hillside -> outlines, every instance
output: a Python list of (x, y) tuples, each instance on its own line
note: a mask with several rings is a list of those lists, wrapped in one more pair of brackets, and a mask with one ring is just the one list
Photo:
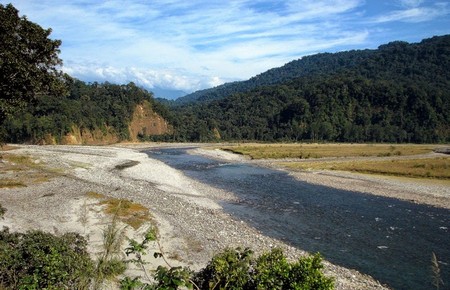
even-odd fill
[(65, 82), (69, 92), (67, 96), (40, 96), (35, 104), (29, 106), (17, 112), (4, 123), (5, 141), (17, 143), (27, 142), (45, 144), (104, 144), (113, 143), (124, 140), (135, 140), (152, 135), (168, 134), (172, 131), (171, 127), (166, 120), (168, 113), (165, 108), (153, 99), (153, 95), (131, 83), (124, 85), (117, 85), (106, 83), (99, 83), (87, 84), (81, 81), (68, 77)]
[(292, 61), (279, 68), (273, 68), (246, 81), (240, 81), (227, 83), (213, 88), (197, 91), (177, 99), (174, 103), (176, 105), (183, 105), (196, 102), (206, 102), (223, 98), (235, 93), (239, 93), (246, 92), (259, 87), (281, 83), (303, 76), (309, 76), (335, 72), (341, 69), (354, 67), (362, 60), (372, 55), (374, 51), (368, 50), (363, 50), (359, 51), (355, 51), (335, 53), (322, 53), (310, 56), (306, 56), (298, 60)]
[(450, 142), (450, 35), (425, 39), (419, 43), (394, 42), (381, 46), (376, 50), (351, 51), (332, 54), (319, 54), (294, 61), (280, 68), (270, 70), (245, 82), (227, 84), (217, 88), (198, 93), (197, 101), (189, 103), (177, 109), (176, 136), (179, 140), (204, 141), (220, 139), (224, 140), (297, 141), (302, 140), (352, 142)]

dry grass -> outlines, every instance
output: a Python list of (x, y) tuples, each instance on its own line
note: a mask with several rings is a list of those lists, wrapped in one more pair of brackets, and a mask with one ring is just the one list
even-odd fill
[(86, 196), (90, 198), (98, 199), (102, 199), (106, 198), (106, 196), (102, 194), (92, 191), (90, 191), (86, 193)]
[(48, 168), (43, 163), (28, 156), (24, 155), (5, 154), (1, 157), (3, 162), (0, 165), (0, 188), (4, 188), (21, 187), (33, 184), (47, 182), (53, 177), (61, 174), (60, 170)]
[(289, 162), (281, 163), (281, 165), (291, 169), (314, 170), (336, 170), (388, 175), (421, 178), (450, 179), (450, 157), (442, 157), (440, 158), (412, 159), (401, 159), (365, 161), (366, 160), (342, 161), (306, 162)]
[(16, 179), (2, 178), (0, 180), (0, 188), (7, 188), (22, 187), (26, 187), (26, 185), (21, 181)]
[(106, 214), (116, 215), (123, 222), (129, 225), (136, 230), (140, 228), (142, 225), (152, 221), (152, 217), (148, 209), (142, 205), (131, 201), (126, 199), (109, 198), (102, 194), (90, 191), (85, 194), (91, 198), (100, 199), (99, 204), (105, 206), (104, 210)]
[(14, 170), (18, 171), (22, 170), (26, 170), (30, 168), (35, 168), (39, 167), (39, 164), (35, 162), (36, 161), (32, 159), (28, 156), (20, 155), (14, 155), (8, 154), (3, 156), (4, 161), (6, 161), (9, 165), (9, 170)]
[(356, 157), (373, 156), (377, 157), (394, 156), (402, 156), (422, 154), (432, 152), (438, 145), (423, 145), (405, 144), (407, 145), (389, 144), (244, 144), (246, 145), (224, 146), (221, 149), (249, 156), (253, 159), (270, 159), (293, 158), (307, 159), (312, 158), (337, 157)]

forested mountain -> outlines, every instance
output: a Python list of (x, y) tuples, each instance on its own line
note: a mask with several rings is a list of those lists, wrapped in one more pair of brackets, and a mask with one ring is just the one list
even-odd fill
[(270, 70), (245, 82), (231, 83), (212, 89), (197, 93), (197, 101), (186, 104), (176, 110), (176, 133), (170, 138), (193, 141), (226, 140), (255, 140), (268, 141), (281, 140), (296, 141), (301, 140), (355, 142), (450, 142), (450, 35), (425, 39), (419, 43), (394, 42), (381, 46), (375, 50), (350, 51), (333, 54), (319, 54), (294, 61), (280, 68)]
[[(309, 56), (263, 73), (245, 82), (230, 83), (213, 89), (197, 92), (198, 100), (167, 109), (164, 104), (154, 99), (152, 93), (138, 87), (132, 83), (125, 85), (101, 84), (97, 83), (89, 84), (67, 77), (65, 83), (70, 93), (66, 96), (40, 96), (37, 102), (9, 117), (1, 128), (8, 142), (40, 141), (61, 143), (68, 142), (68, 137), (75, 135), (90, 139), (91, 143), (112, 142), (134, 139), (138, 136), (146, 140), (185, 141), (249, 140), (264, 141), (315, 141), (360, 142), (450, 142), (450, 35), (425, 39), (419, 43), (394, 42), (381, 46), (375, 50), (348, 51), (333, 54), (326, 53)], [(150, 132), (150, 127), (158, 124), (157, 135)], [(174, 126), (167, 125), (166, 119)]]
[(125, 85), (118, 85), (107, 83), (97, 83), (87, 84), (78, 80), (67, 77), (65, 83), (69, 92), (67, 96), (40, 96), (36, 103), (18, 112), (7, 119), (3, 127), (6, 142), (29, 142), (60, 143), (71, 142), (68, 137), (77, 137), (75, 142), (88, 143), (109, 143), (132, 139), (130, 126), (137, 107), (141, 109), (149, 107), (152, 112), (146, 114), (154, 112), (163, 118), (168, 116), (168, 111), (160, 104), (154, 100), (152, 94), (132, 83)]
[(273, 68), (246, 81), (239, 81), (227, 83), (213, 88), (198, 91), (177, 99), (174, 104), (177, 106), (195, 102), (206, 102), (223, 98), (235, 93), (239, 93), (246, 92), (259, 87), (281, 83), (303, 76), (309, 76), (335, 72), (341, 69), (353, 67), (371, 55), (374, 52), (370, 50), (355, 51), (335, 53), (322, 53), (310, 56), (306, 56), (301, 59), (290, 62), (279, 68)]

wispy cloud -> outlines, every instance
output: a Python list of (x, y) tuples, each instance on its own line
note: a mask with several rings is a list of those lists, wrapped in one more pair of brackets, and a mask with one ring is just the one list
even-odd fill
[(383, 15), (376, 17), (373, 21), (376, 23), (395, 22), (393, 21), (403, 22), (416, 23), (428, 21), (441, 17), (448, 15), (449, 13), (448, 3), (439, 2), (432, 5), (426, 6), (422, 6), (424, 1), (418, 0), (401, 0), (400, 2), (402, 5), (402, 9), (391, 11)]
[(322, 51), (332, 51), (363, 46), (370, 42), (372, 35), (377, 29), (376, 25), (397, 21), (412, 22), (427, 21), (448, 15), (447, 4), (415, 0), (399, 0), (394, 8), (375, 14), (365, 9), (373, 0), (282, 0), (278, 1), (262, 0), (232, 0), (228, 1), (180, 0), (127, 0), (92, 1), (88, 0), (61, 1), (57, 0), (16, 0), (13, 4), (30, 19), (45, 27), (53, 27), (52, 37), (63, 40), (61, 57), (64, 61), (64, 70), (74, 76), (87, 81), (135, 82), (150, 88), (157, 86), (191, 91), (220, 84), (225, 81), (247, 78), (305, 55)]

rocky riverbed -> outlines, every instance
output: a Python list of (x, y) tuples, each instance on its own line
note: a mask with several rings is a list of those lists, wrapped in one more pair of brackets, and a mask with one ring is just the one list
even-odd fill
[[(236, 201), (236, 197), (231, 193), (198, 182), (157, 160), (150, 158), (146, 154), (139, 151), (142, 147), (120, 145), (105, 147), (79, 146), (19, 146), (13, 150), (2, 152), (3, 155), (28, 155), (37, 167), (31, 167), (28, 172), (8, 171), (9, 161), (0, 162), (1, 178), (13, 177), (24, 178), (25, 187), (0, 188), (0, 202), (7, 210), (5, 218), (0, 221), (0, 226), (7, 226), (16, 231), (39, 229), (55, 233), (77, 231), (89, 238), (91, 251), (93, 255), (98, 251), (101, 241), (102, 230), (112, 219), (101, 210), (101, 206), (92, 193), (98, 193), (109, 197), (129, 199), (150, 209), (153, 219), (159, 230), (162, 248), (172, 265), (184, 265), (196, 270), (203, 268), (212, 256), (226, 247), (250, 247), (257, 252), (266, 251), (273, 247), (281, 247), (290, 258), (305, 254), (301, 249), (294, 248), (278, 240), (265, 236), (243, 221), (237, 219), (223, 211), (220, 204)], [(374, 179), (365, 179), (361, 177), (306, 173), (292, 173), (298, 178), (313, 182), (325, 183), (329, 186), (358, 186), (369, 191), (374, 187), (375, 194), (392, 192), (393, 197), (399, 190), (399, 181), (376, 181), (377, 187), (372, 186)], [(354, 270), (348, 269), (325, 262), (327, 275), (334, 276), (336, 283), (336, 289), (387, 289), (375, 280)], [(215, 158), (240, 158), (218, 150), (210, 151), (199, 149), (192, 154), (207, 154)], [(409, 184), (407, 188), (402, 187), (402, 195), (408, 195), (408, 191), (413, 195), (419, 194), (422, 185)], [(439, 199), (448, 202), (450, 194), (448, 187), (441, 187)], [(127, 235), (133, 237), (139, 237), (145, 229), (145, 225), (136, 231), (128, 228)], [(149, 256), (150, 267), (155, 267), (162, 262)], [(45, 176), (33, 179), (34, 171), (43, 171)], [(244, 158), (240, 162), (248, 162)], [(429, 196), (431, 200), (436, 196)]]

